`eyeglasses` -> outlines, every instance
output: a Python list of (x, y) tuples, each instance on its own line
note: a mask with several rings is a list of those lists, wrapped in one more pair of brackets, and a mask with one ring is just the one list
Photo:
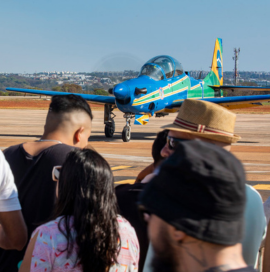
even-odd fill
[(60, 175), (60, 171), (62, 167), (63, 166), (54, 166), (52, 172), (52, 180), (57, 182), (58, 180), (59, 182)]
[(187, 141), (188, 139), (175, 138), (170, 136), (167, 136), (167, 143), (170, 150), (176, 150), (179, 145), (180, 142)]

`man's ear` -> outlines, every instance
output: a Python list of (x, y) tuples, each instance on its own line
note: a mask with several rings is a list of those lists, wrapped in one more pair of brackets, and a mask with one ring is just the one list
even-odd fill
[(178, 230), (175, 228), (174, 228), (172, 233), (172, 237), (174, 240), (174, 241), (179, 243), (183, 241), (186, 237), (187, 235), (182, 231)]
[(84, 127), (80, 127), (76, 132), (75, 130), (74, 136), (74, 140), (73, 138), (74, 145), (75, 145), (81, 141), (81, 135), (84, 130)]

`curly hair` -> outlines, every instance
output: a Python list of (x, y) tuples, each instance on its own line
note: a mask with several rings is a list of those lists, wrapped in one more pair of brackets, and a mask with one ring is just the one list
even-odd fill
[[(77, 260), (82, 266), (84, 272), (89, 271), (103, 272), (108, 271), (109, 267), (118, 262), (116, 261), (121, 248), (117, 217), (117, 203), (114, 189), (113, 176), (110, 168), (106, 160), (95, 151), (88, 149), (76, 150), (69, 153), (61, 169), (58, 190), (58, 196), (53, 218), (62, 217), (58, 225), (59, 231), (67, 238), (67, 246), (66, 250), (69, 257), (76, 243), (78, 247), (77, 254)], [(72, 229), (76, 230), (76, 237), (72, 236)]]

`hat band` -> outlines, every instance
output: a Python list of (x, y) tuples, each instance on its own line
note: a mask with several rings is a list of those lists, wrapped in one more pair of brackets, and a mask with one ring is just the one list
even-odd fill
[(221, 130), (210, 128), (204, 125), (198, 124), (194, 124), (176, 117), (174, 124), (183, 128), (198, 132), (202, 133), (207, 132), (219, 134), (229, 136), (234, 136), (234, 134), (232, 133), (226, 132)]

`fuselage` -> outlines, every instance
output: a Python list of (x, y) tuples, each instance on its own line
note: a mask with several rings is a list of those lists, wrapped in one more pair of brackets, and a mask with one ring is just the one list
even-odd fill
[[(209, 97), (216, 97), (213, 88), (209, 87), (205, 81), (206, 80), (198, 80), (191, 77), (183, 71), (182, 66), (174, 59), (168, 56), (158, 56), (149, 61), (143, 66), (139, 75), (137, 78), (128, 80), (115, 86), (113, 92), (116, 98), (116, 105), (122, 112), (138, 114), (146, 114), (153, 115), (155, 112), (170, 111), (170, 109), (177, 108), (185, 98), (197, 99)], [(142, 89), (146, 89), (147, 93), (136, 93), (136, 88)], [(158, 61), (162, 59), (161, 63)]]

